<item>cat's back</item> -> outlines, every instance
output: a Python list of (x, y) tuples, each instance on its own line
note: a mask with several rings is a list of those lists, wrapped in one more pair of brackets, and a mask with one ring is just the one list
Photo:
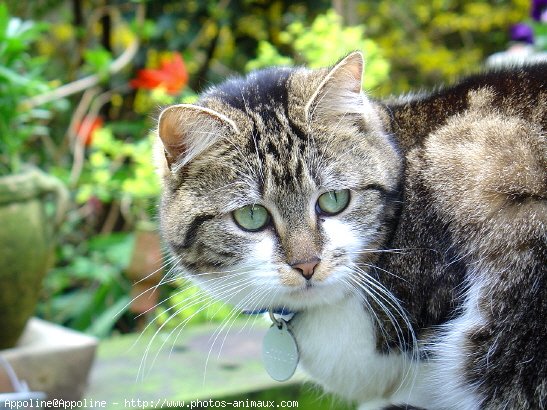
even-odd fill
[(547, 89), (545, 78), (547, 63), (494, 71), (467, 78), (455, 86), (399, 105), (393, 112), (397, 122), (397, 114), (414, 117), (416, 126), (411, 139), (410, 130), (400, 129), (395, 132), (404, 151), (406, 163), (406, 178), (431, 198), (428, 205), (441, 220), (456, 231), (451, 234), (479, 250), (484, 246), (498, 246), (498, 251), (506, 249), (507, 258), (514, 254), (515, 247), (530, 247), (532, 237), (538, 249), (546, 249), (547, 207), (547, 143), (546, 136), (547, 120), (546, 111)]
[(430, 134), (447, 123), (453, 117), (474, 113), (478, 115), (485, 112), (494, 113), (504, 116), (516, 117), (536, 123), (544, 130), (547, 126), (547, 120), (545, 103), (547, 96), (547, 59), (545, 62), (515, 67), (500, 68), (467, 77), (453, 86), (439, 88), (435, 92), (408, 95), (389, 101), (385, 105), (391, 120), (391, 128), (397, 136), (402, 149), (406, 151), (413, 147), (421, 145)]
[[(405, 159), (405, 201), (399, 233), (400, 237), (410, 237), (401, 230), (423, 226), (411, 240), (417, 243), (395, 243), (397, 247), (409, 247), (429, 243), (437, 244), (439, 253), (450, 256), (463, 266), (464, 282), (458, 287), (464, 290), (459, 316), (446, 324), (434, 351), (440, 363), (435, 372), (439, 389), (448, 397), (474, 397), (474, 403), (482, 402), (485, 409), (512, 408), (543, 408), (547, 399), (545, 371), (547, 360), (544, 344), (547, 327), (544, 316), (547, 311), (547, 147), (546, 133), (547, 63), (514, 68), (507, 68), (467, 78), (455, 86), (424, 95), (407, 98), (389, 104), (392, 132), (399, 143)], [(471, 392), (461, 388), (453, 380), (454, 374), (461, 375), (461, 381), (479, 386)], [(436, 271), (442, 274), (452, 262), (445, 260), (443, 266)]]

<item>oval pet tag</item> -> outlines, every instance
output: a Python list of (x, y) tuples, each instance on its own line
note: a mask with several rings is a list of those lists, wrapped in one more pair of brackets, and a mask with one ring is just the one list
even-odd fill
[(268, 373), (274, 380), (282, 382), (288, 380), (294, 373), (298, 364), (299, 359), (298, 348), (294, 337), (288, 328), (287, 323), (283, 319), (279, 319), (268, 330), (263, 340), (262, 355), (265, 368)]

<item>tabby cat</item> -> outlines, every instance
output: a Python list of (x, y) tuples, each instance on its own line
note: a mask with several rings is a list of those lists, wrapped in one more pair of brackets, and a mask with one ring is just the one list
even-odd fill
[(472, 76), (451, 87), (381, 102), (366, 97), (361, 90), (364, 57), (355, 51), (330, 69), (270, 68), (227, 81), (206, 91), (195, 105), (172, 105), (162, 112), (157, 126), (162, 148), (158, 155), (164, 188), (160, 208), (161, 233), (178, 267), (210, 293), (241, 310), (287, 309), (295, 313), (288, 326), (297, 343), (302, 368), (327, 391), (360, 404), (360, 409), (543, 409), (547, 407), (547, 202), (546, 85), (547, 63), (501, 69)]

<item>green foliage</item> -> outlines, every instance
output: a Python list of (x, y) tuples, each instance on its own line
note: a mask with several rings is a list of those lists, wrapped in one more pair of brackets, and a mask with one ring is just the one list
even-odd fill
[[(152, 157), (153, 135), (133, 142), (117, 139), (114, 134), (116, 124), (112, 123), (109, 127), (101, 128), (94, 133), (91, 147), (78, 185), (75, 194), (75, 199), (78, 204), (84, 204), (94, 197), (104, 203), (109, 203), (116, 201), (132, 208), (134, 217), (148, 219), (159, 194), (159, 184)], [(67, 170), (58, 168), (54, 170), (58, 175), (68, 179)]]
[(94, 73), (98, 74), (102, 78), (107, 78), (108, 74), (108, 70), (110, 65), (112, 61), (112, 54), (101, 46), (94, 48), (85, 50), (83, 54), (84, 62), (88, 65), (84, 68), (90, 73)]
[(537, 50), (543, 51), (547, 51), (547, 24), (544, 22), (538, 22), (532, 21), (528, 23), (532, 28), (534, 32), (534, 45)]
[(233, 318), (232, 314), (233, 310), (230, 306), (214, 300), (195, 285), (184, 279), (180, 279), (175, 282), (176, 289), (172, 291), (165, 303), (159, 306), (157, 310), (157, 324), (167, 330), (172, 329), (184, 323), (196, 324), (212, 322), (217, 323), (221, 323), (229, 318)]
[(291, 57), (285, 56), (271, 44), (264, 40), (259, 42), (257, 57), (247, 63), (246, 69), (250, 70), (275, 65), (286, 65), (301, 64), (314, 68), (330, 66), (338, 59), (352, 51), (359, 50), (363, 51), (367, 62), (366, 67), (366, 74), (364, 78), (364, 89), (373, 89), (387, 80), (389, 73), (389, 63), (383, 56), (377, 44), (372, 40), (365, 38), (365, 25), (346, 27), (342, 24), (342, 18), (331, 9), (326, 14), (318, 15), (309, 27), (300, 21), (296, 21), (288, 25), (287, 29), (279, 34), (280, 43), (290, 50)]
[[(0, 6), (0, 174), (16, 169), (22, 160), (34, 160), (72, 184), (74, 204), (63, 230), (63, 243), (58, 252), (57, 264), (48, 277), (39, 313), (48, 319), (102, 336), (108, 334), (116, 320), (116, 314), (127, 305), (129, 284), (123, 275), (130, 254), (131, 231), (139, 220), (152, 218), (159, 190), (151, 156), (153, 143), (149, 131), (159, 106), (182, 102), (193, 102), (203, 89), (228, 77), (251, 69), (274, 65), (329, 66), (351, 50), (362, 50), (366, 58), (364, 87), (375, 95), (395, 94), (448, 81), (466, 72), (478, 70), (488, 55), (506, 48), (508, 41), (507, 30), (512, 24), (526, 20), (530, 1), (441, 0), (404, 2), (303, 0), (245, 1), (220, 2), (215, 0), (109, 2), (94, 0), (73, 3), (59, 0), (32, 2), (9, 0)], [(183, 306), (188, 305), (165, 325), (168, 329), (192, 317), (191, 323), (226, 320), (231, 308), (201, 298), (190, 284), (181, 281), (180, 286), (160, 310), (160, 323), (166, 323), (169, 316)], [(189, 84), (175, 96), (161, 88), (133, 90), (130, 83), (140, 69), (159, 67), (155, 63), (175, 50), (181, 53), (190, 76)], [(49, 106), (28, 110), (22, 102), (27, 98), (90, 74), (99, 74), (101, 84), (63, 101), (67, 110), (54, 112)], [(84, 122), (87, 114), (100, 117), (104, 124), (89, 140), (74, 134), (69, 125)], [(137, 39), (140, 45), (138, 53), (123, 70), (112, 76), (109, 65)], [(535, 23), (537, 47), (545, 49), (546, 25)], [(9, 16), (5, 3), (14, 14), (37, 20), (52, 19), (49, 27)], [(142, 3), (146, 20), (139, 24), (136, 11)], [(330, 9), (334, 4), (342, 17)]]
[(128, 306), (130, 301), (129, 292), (131, 284), (122, 274), (129, 264), (134, 240), (133, 235), (124, 233), (93, 237), (88, 241), (76, 246), (67, 243), (61, 247), (59, 257), (61, 264), (52, 270), (45, 279), (42, 302), (39, 304), (37, 313), (44, 318), (99, 337), (104, 337), (109, 335), (115, 323)]
[(383, 95), (399, 93), (422, 87), (433, 87), (441, 83), (452, 81), (463, 74), (480, 70), (486, 57), (495, 52), (505, 49), (508, 41), (508, 28), (526, 17), (530, 4), (530, 0), (499, 0), (494, 2), (483, 0), (466, 1), (462, 0), (438, 0), (432, 1), (419, 0), (410, 2), (396, 2), (374, 1), (360, 3), (358, 11), (359, 18), (366, 22), (368, 36), (376, 41), (391, 64), (390, 81), (379, 88), (378, 93)]
[(293, 58), (286, 56), (282, 55), (275, 47), (275, 46), (267, 41), (263, 40), (258, 43), (257, 55), (255, 59), (249, 61), (246, 66), (246, 71), (249, 71), (268, 67), (273, 66), (291, 66), (295, 64)]
[(150, 5), (147, 10), (147, 17), (155, 21), (156, 30), (150, 44), (155, 49), (179, 50), (183, 52), (188, 69), (191, 75), (190, 88), (199, 92), (210, 83), (217, 83), (227, 76), (243, 72), (246, 64), (255, 55), (259, 41), (267, 41), (276, 48), (284, 47), (279, 40), (279, 35), (286, 25), (294, 21), (310, 22), (320, 13), (325, 12), (332, 3), (328, 0), (304, 0), (244, 1), (220, 2), (216, 0), (165, 1), (163, 6)]
[(41, 75), (44, 61), (38, 57), (32, 56), (29, 52), (31, 46), (40, 36), (46, 25), (23, 20), (10, 16), (5, 4), (0, 4), (0, 149), (0, 175), (19, 171), (21, 166), (21, 151), (23, 146), (32, 133), (41, 132), (47, 132), (47, 128), (39, 128), (33, 123), (33, 119), (48, 119), (51, 115), (47, 109), (40, 109), (30, 110), (25, 108), (23, 103), (25, 99), (47, 89), (47, 85)]

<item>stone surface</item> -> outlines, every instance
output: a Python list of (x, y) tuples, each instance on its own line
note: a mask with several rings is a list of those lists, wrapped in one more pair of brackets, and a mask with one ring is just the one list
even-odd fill
[(138, 401), (159, 404), (163, 402), (206, 400), (264, 390), (274, 387), (290, 386), (303, 381), (303, 375), (298, 373), (289, 381), (282, 383), (276, 382), (270, 378), (264, 369), (261, 358), (261, 344), (268, 325), (251, 319), (252, 325), (246, 319), (235, 322), (227, 334), (226, 328), (217, 336), (220, 325), (210, 325), (190, 326), (172, 333), (160, 333), (153, 338), (153, 333), (145, 333), (141, 335), (126, 335), (106, 340), (99, 345), (96, 361), (90, 376), (90, 386), (85, 396), (90, 400), (106, 402), (106, 408), (117, 409)]
[[(81, 398), (85, 390), (89, 373), (94, 357), (98, 339), (44, 321), (33, 317), (28, 323), (17, 345), (11, 349), (0, 350), (0, 355), (10, 363), (19, 379), (25, 381), (29, 386), (30, 390), (45, 392), (49, 399), (77, 400)], [(13, 391), (11, 384), (4, 370), (0, 366), (0, 392), (9, 392)]]

